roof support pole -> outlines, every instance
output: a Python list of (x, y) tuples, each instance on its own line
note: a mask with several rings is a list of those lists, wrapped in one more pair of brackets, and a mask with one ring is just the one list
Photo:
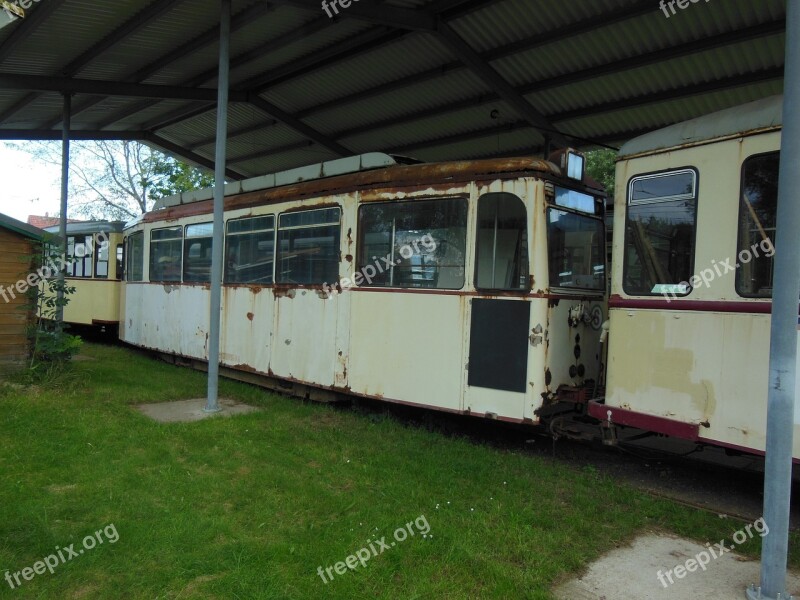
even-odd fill
[(229, 78), (231, 12), (231, 0), (221, 0), (218, 90), (215, 159), (215, 174), (212, 251), (212, 261), (210, 291), (210, 323), (208, 347), (208, 387), (206, 412), (219, 412), (218, 395), (221, 299), (223, 256), (224, 201), (225, 191), (226, 151)]
[(794, 424), (800, 414), (795, 414), (798, 337), (798, 299), (800, 291), (800, 178), (800, 113), (797, 109), (800, 104), (800, 0), (788, 0), (786, 27), (786, 53), (784, 83), (783, 125), (781, 147), (771, 329), (764, 501), (764, 519), (769, 533), (763, 538), (760, 587), (752, 586), (746, 593), (748, 599), (785, 600), (790, 598), (786, 587)]
[(67, 92), (63, 97), (62, 138), (61, 190), (59, 231), (60, 239), (60, 256), (65, 259), (61, 264), (58, 275), (56, 317), (56, 326), (59, 331), (63, 330), (65, 277), (67, 250), (67, 237), (66, 233), (68, 202), (69, 163), (70, 153), (70, 131), (71, 109), (71, 95)]

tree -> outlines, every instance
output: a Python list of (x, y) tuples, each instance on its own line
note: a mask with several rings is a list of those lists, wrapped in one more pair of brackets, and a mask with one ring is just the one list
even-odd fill
[[(79, 141), (71, 144), (70, 161), (70, 216), (77, 216), (93, 219), (128, 220), (151, 210), (155, 200), (162, 197), (213, 185), (214, 177), (136, 141), (102, 141)], [(32, 142), (23, 144), (15, 144), (16, 148), (26, 152), (35, 159), (61, 167), (61, 144), (50, 142)]]
[(615, 188), (615, 163), (617, 155), (616, 151), (609, 149), (601, 149), (592, 151), (586, 153), (586, 170), (588, 174), (605, 188), (609, 198), (613, 200)]

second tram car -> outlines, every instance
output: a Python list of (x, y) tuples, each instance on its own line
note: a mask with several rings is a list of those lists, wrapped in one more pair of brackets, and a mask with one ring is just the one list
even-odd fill
[[(590, 403), (589, 412), (610, 429), (622, 425), (742, 451), (760, 453), (765, 449), (771, 302), (783, 97), (776, 96), (676, 125), (631, 140), (621, 150), (617, 167), (610, 328), (607, 392), (604, 399)], [(800, 426), (795, 424), (794, 458), (800, 457)]]

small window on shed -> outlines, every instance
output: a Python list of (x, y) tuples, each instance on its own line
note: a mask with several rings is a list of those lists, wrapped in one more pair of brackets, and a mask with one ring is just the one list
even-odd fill
[(339, 207), (285, 213), (279, 216), (276, 282), (286, 284), (335, 284), (338, 280), (339, 274), (341, 222), (341, 211)]
[(695, 251), (695, 236), (697, 213), (697, 171), (690, 168), (635, 177), (629, 182), (624, 252), (623, 287), (629, 295), (651, 295), (662, 294), (685, 295), (690, 292), (689, 281), (693, 274)]
[(152, 230), (150, 242), (150, 281), (162, 282), (171, 281), (181, 281), (182, 249), (183, 227), (172, 227)]
[(184, 242), (183, 277), (183, 282), (210, 282), (212, 254), (213, 223), (208, 222), (186, 226)]

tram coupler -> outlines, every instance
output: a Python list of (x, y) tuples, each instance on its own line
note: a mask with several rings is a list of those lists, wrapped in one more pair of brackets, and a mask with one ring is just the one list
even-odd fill
[(600, 425), (602, 444), (608, 446), (618, 446), (618, 438), (616, 425), (611, 422), (601, 422)]

